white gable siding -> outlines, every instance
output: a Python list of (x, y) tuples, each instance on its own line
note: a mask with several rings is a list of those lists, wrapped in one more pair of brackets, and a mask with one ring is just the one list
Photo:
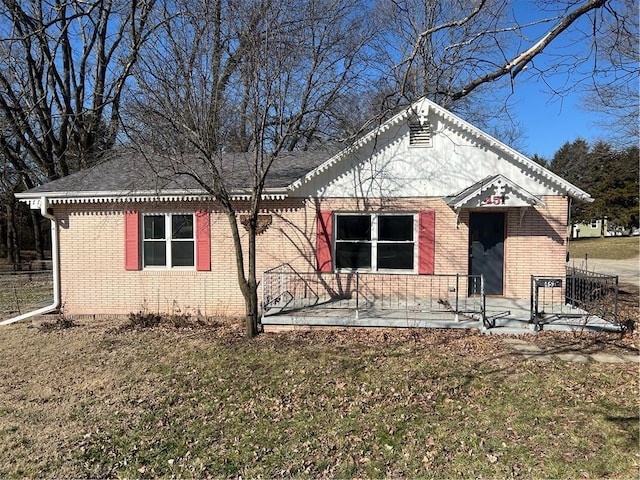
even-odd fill
[(390, 128), (380, 135), (309, 181), (298, 191), (301, 196), (346, 198), (389, 197), (440, 197), (452, 195), (488, 176), (501, 174), (536, 196), (561, 194), (552, 183), (510, 158), (496, 148), (463, 131), (432, 112), (429, 117), (432, 130), (432, 147), (415, 147), (409, 146), (409, 121), (404, 121)]

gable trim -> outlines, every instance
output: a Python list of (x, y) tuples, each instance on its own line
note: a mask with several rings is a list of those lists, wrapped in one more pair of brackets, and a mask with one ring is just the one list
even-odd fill
[[(215, 196), (204, 194), (190, 194), (182, 192), (159, 194), (156, 192), (79, 192), (75, 193), (68, 193), (47, 195), (47, 199), (50, 204), (87, 204), (120, 203), (165, 202), (204, 202), (215, 201)], [(28, 204), (31, 209), (40, 209), (41, 196), (37, 196), (26, 193), (22, 194), (16, 194), (16, 198), (23, 202)], [(261, 196), (262, 200), (283, 200), (288, 198), (288, 194), (281, 192), (267, 192)], [(251, 194), (231, 194), (231, 201), (245, 201), (251, 199)]]
[[(544, 202), (540, 199), (515, 183), (503, 175), (499, 174), (492, 177), (488, 177), (472, 185), (455, 195), (444, 200), (448, 205), (456, 210), (463, 208), (474, 208), (480, 206), (470, 203), (474, 198), (486, 191), (493, 189), (499, 189), (504, 190), (509, 189), (531, 206), (535, 205), (544, 206)], [(511, 207), (506, 204), (501, 204), (500, 207), (505, 208)], [(515, 207), (521, 207), (524, 205), (512, 205)]]
[(558, 187), (568, 195), (577, 199), (592, 202), (593, 198), (589, 194), (540, 165), (466, 121), (426, 98), (421, 98), (391, 118), (357, 140), (352, 144), (288, 186), (289, 192), (294, 192), (344, 159), (350, 154), (358, 150), (394, 126), (415, 116), (422, 117), (428, 114), (436, 114), (452, 124), (460, 130), (469, 134), (482, 141), (490, 147), (501, 151), (518, 164), (534, 172)]

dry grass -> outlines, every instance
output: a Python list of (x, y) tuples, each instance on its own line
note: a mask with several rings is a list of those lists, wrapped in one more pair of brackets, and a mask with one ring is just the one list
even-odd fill
[(620, 259), (620, 260), (637, 258), (640, 254), (640, 237), (635, 236), (633, 237), (615, 237), (593, 238), (574, 239), (570, 241), (569, 246), (570, 257), (574, 259), (584, 259), (587, 254), (589, 258), (612, 259)]
[[(175, 327), (124, 328), (126, 321), (87, 321), (71, 328), (31, 328), (25, 323), (4, 327), (0, 339), (0, 477), (340, 477), (518, 477), (557, 478), (598, 477), (637, 478), (640, 459), (638, 445), (638, 366), (634, 364), (527, 362), (513, 355), (504, 339), (457, 331), (384, 330), (265, 335), (246, 342), (235, 323), (195, 324)], [(635, 337), (599, 336), (559, 336), (544, 334), (536, 338), (537, 345), (569, 350), (581, 343), (592, 351), (633, 352)]]

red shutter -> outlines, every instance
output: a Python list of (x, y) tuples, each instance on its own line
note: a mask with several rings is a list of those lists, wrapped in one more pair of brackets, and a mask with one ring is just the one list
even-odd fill
[(318, 213), (316, 229), (316, 251), (317, 269), (321, 272), (332, 272), (332, 251), (331, 247), (332, 237), (332, 211), (322, 211)]
[(140, 251), (139, 246), (140, 242), (139, 225), (139, 212), (131, 211), (127, 211), (125, 214), (125, 270), (140, 270)]
[(419, 244), (418, 248), (419, 252), (418, 265), (419, 274), (434, 274), (435, 246), (435, 211), (425, 211), (419, 213), (419, 225), (418, 240)]
[(196, 271), (211, 271), (211, 240), (210, 217), (209, 211), (196, 211)]

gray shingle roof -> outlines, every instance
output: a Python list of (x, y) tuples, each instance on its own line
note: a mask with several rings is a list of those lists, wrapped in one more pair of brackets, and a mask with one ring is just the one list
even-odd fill
[[(145, 155), (129, 150), (119, 150), (112, 153), (110, 158), (91, 168), (42, 185), (23, 193), (32, 196), (39, 194), (65, 194), (102, 193), (151, 192), (160, 194), (168, 192), (204, 193), (202, 186), (186, 172), (192, 172), (205, 182), (212, 182), (211, 167), (204, 161), (194, 156), (171, 160), (158, 156)], [(281, 153), (273, 164), (266, 179), (265, 189), (283, 189), (328, 159), (332, 153), (324, 151), (314, 152), (303, 151)], [(231, 191), (241, 191), (251, 187), (254, 158), (252, 153), (223, 154), (215, 161)]]

